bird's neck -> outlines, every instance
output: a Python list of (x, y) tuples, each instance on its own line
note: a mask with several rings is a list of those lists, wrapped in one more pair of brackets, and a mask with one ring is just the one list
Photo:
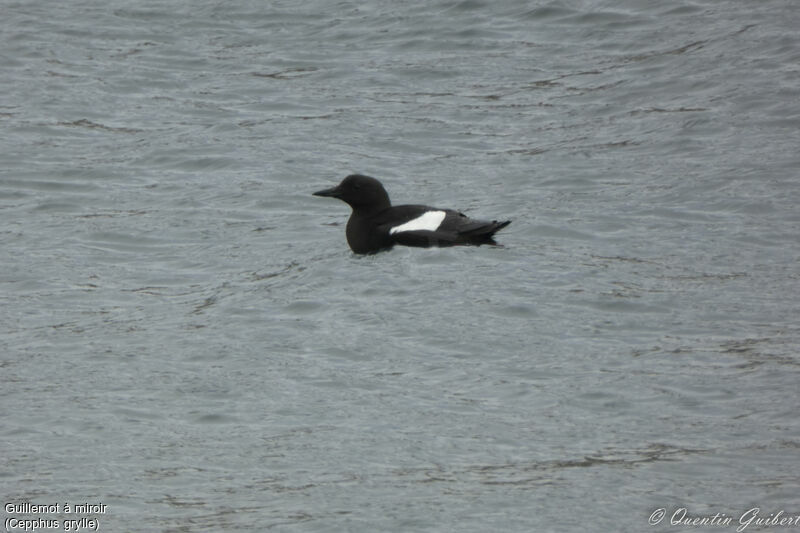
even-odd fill
[(368, 203), (370, 204), (352, 206), (353, 213), (362, 216), (372, 215), (388, 209), (391, 205), (391, 204), (387, 194), (385, 197), (376, 202), (375, 201)]

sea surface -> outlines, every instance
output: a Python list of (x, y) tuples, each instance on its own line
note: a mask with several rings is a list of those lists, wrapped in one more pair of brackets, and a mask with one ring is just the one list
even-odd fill
[[(1, 1), (0, 6), (0, 487), (5, 530), (20, 531), (35, 520), (84, 520), (84, 530), (117, 531), (447, 532), (728, 531), (799, 531), (800, 525), (758, 522), (800, 516), (800, 5), (792, 0), (341, 1)], [(350, 208), (337, 200), (310, 196), (355, 171), (381, 178), (394, 201), (458, 209), (476, 218), (512, 219), (494, 247), (402, 248), (363, 257), (350, 252), (343, 232)]]

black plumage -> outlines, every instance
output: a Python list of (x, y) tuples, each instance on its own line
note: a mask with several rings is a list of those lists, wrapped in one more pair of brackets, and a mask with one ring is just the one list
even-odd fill
[(392, 206), (387, 193), (381, 183), (373, 177), (355, 174), (346, 177), (338, 186), (312, 193), (317, 196), (338, 198), (352, 206), (352, 213), (347, 224), (346, 234), (348, 243), (353, 252), (361, 254), (371, 253), (390, 248), (396, 244), (420, 247), (495, 244), (493, 234), (510, 224), (508, 220), (503, 222), (475, 220), (457, 211), (420, 205), (410, 205)]

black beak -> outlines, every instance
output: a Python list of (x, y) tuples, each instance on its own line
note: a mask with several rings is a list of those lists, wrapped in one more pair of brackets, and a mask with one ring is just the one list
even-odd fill
[(312, 194), (316, 196), (327, 197), (331, 197), (338, 198), (340, 192), (338, 186), (318, 191)]

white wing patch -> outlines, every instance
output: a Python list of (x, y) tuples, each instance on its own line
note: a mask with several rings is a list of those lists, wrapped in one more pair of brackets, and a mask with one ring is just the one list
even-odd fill
[(420, 216), (405, 223), (390, 229), (389, 233), (392, 234), (399, 232), (424, 230), (429, 231), (436, 231), (440, 226), (446, 215), (445, 211), (427, 211)]

